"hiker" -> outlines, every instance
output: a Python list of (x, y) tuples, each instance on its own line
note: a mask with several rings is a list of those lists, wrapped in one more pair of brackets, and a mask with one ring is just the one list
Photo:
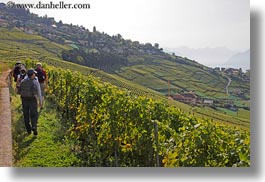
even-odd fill
[(17, 80), (16, 85), (17, 93), (20, 94), (19, 91), (20, 91), (20, 87), (21, 81), (25, 78), (27, 70), (26, 72), (26, 70), (25, 66), (21, 66), (20, 71), (20, 72), (17, 76)]
[(46, 85), (47, 87), (48, 80), (46, 72), (42, 67), (42, 65), (39, 61), (36, 65), (36, 69), (35, 70), (37, 73), (38, 80), (40, 84), (42, 99), (44, 102), (45, 91)]
[(38, 114), (38, 105), (41, 109), (42, 105), (42, 99), (40, 85), (36, 76), (37, 72), (33, 69), (29, 69), (27, 72), (27, 76), (21, 81), (20, 88), (20, 92), (22, 103), (22, 107), (23, 111), (24, 121), (28, 134), (31, 134), (31, 131), (33, 131), (33, 134), (36, 135), (38, 134), (37, 130)]
[(20, 73), (20, 69), (22, 64), (21, 61), (17, 61), (12, 71), (12, 75), (14, 79), (14, 82), (17, 82), (17, 77)]

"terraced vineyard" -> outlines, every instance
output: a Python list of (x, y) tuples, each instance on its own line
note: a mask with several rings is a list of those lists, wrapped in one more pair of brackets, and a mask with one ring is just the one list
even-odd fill
[[(37, 35), (28, 35), (18, 29), (10, 29), (0, 28), (0, 51), (1, 59), (11, 65), (13, 65), (15, 61), (20, 60), (26, 63), (28, 67), (35, 65), (31, 64), (37, 61), (41, 61), (47, 64), (66, 70), (78, 71), (85, 75), (92, 75), (98, 77), (101, 81), (108, 82), (122, 89), (128, 90), (130, 94), (138, 96), (140, 95), (145, 96), (162, 101), (180, 109), (184, 112), (196, 115), (201, 118), (207, 118), (212, 119), (217, 122), (222, 122), (229, 123), (233, 125), (239, 125), (249, 129), (249, 113), (241, 116), (230, 116), (223, 112), (219, 112), (210, 108), (194, 108), (186, 104), (178, 102), (173, 100), (169, 100), (165, 95), (168, 89), (168, 80), (170, 80), (170, 85), (171, 91), (174, 91), (182, 89), (192, 89), (198, 86), (197, 90), (201, 89), (201, 95), (206, 94), (203, 88), (206, 87), (205, 83), (210, 82), (211, 87), (206, 86), (211, 89), (207, 90), (216, 97), (220, 94), (221, 95), (218, 88), (224, 86), (225, 80), (221, 78), (211, 75), (206, 71), (199, 69), (195, 62), (195, 67), (191, 68), (186, 65), (179, 64), (166, 60), (156, 60), (148, 65), (144, 64), (135, 65), (130, 67), (124, 67), (116, 72), (116, 74), (109, 74), (97, 69), (79, 65), (61, 60), (60, 55), (61, 51), (64, 50), (71, 49), (67, 46), (59, 45)], [(188, 77), (193, 78), (187, 83), (195, 83), (193, 84), (186, 84)], [(140, 59), (138, 58), (131, 58), (131, 62)], [(189, 76), (185, 77), (180, 76), (184, 73)], [(201, 80), (206, 80), (202, 83), (200, 83)], [(146, 59), (150, 61), (150, 60), (146, 55)], [(219, 78), (219, 81), (214, 80)]]
[(218, 75), (210, 74), (208, 71), (198, 67), (194, 67), (187, 65), (179, 63), (160, 59), (162, 60), (146, 61), (146, 63), (133, 65), (135, 66), (125, 67), (115, 73), (120, 76), (133, 82), (138, 84), (165, 94), (167, 93), (168, 89), (168, 81), (170, 82), (171, 94), (179, 93), (183, 90), (190, 91), (195, 91), (198, 96), (212, 98), (222, 98), (226, 97), (225, 88), (226, 83), (227, 85), (227, 79)]

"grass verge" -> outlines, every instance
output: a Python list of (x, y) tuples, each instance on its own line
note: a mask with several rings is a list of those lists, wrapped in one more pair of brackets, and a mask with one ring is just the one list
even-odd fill
[(33, 134), (29, 135), (27, 133), (24, 125), (22, 109), (20, 97), (13, 94), (12, 99), (12, 124), (13, 146), (13, 162), (15, 167), (67, 167), (74, 166), (77, 159), (71, 152), (70, 148), (70, 144), (64, 139), (64, 131), (60, 131), (61, 127), (60, 120), (56, 113), (55, 109), (47, 102), (45, 106), (39, 117), (38, 124), (38, 135), (34, 136)]

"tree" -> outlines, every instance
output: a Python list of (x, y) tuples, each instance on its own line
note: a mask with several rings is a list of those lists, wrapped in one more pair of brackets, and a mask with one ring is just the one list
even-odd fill
[(123, 37), (119, 34), (117, 34), (117, 37), (120, 39)]
[(152, 44), (150, 43), (145, 43), (144, 47), (145, 45), (145, 49), (151, 49), (152, 48)]
[(59, 26), (62, 26), (63, 24), (62, 20), (61, 19), (58, 23)]

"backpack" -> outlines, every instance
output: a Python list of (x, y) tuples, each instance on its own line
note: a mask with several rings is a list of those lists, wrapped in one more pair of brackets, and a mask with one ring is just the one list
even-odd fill
[(22, 75), (23, 74), (17, 75), (21, 77), (19, 79), (17, 76), (17, 80), (18, 82), (16, 87), (17, 89), (17, 94), (20, 94), (21, 91), (20, 86), (21, 83), (24, 78), (25, 78), (26, 74)]
[(19, 94), (20, 92), (21, 97), (34, 97), (34, 95), (37, 95), (37, 88), (33, 81), (34, 80), (28, 79), (24, 80), (23, 80), (20, 85), (19, 90)]
[(37, 71), (37, 74), (38, 80), (40, 83), (44, 81), (46, 78), (44, 73), (42, 69), (37, 69), (34, 71)]

